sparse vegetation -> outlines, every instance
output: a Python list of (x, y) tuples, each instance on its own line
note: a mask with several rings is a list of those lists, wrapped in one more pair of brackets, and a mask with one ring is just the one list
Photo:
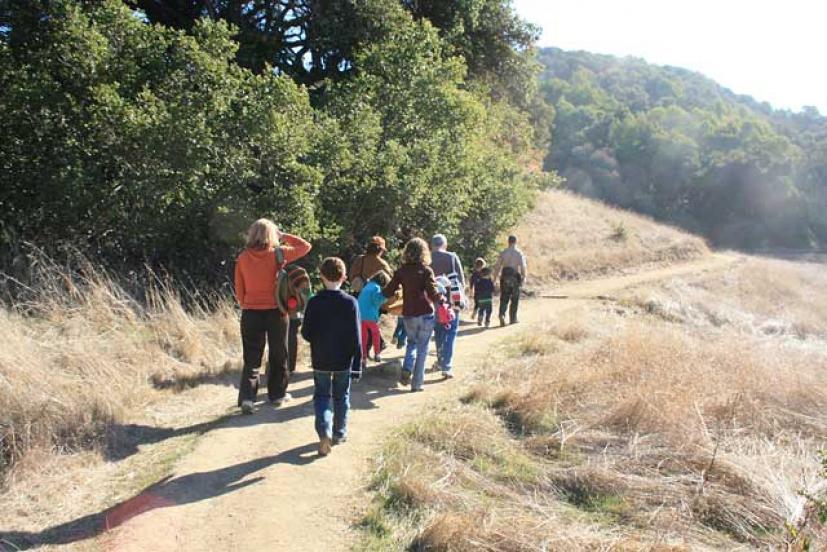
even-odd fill
[(541, 195), (534, 210), (522, 220), (515, 233), (522, 238), (519, 245), (527, 255), (532, 286), (560, 280), (571, 280), (639, 268), (646, 265), (664, 264), (701, 257), (709, 252), (703, 240), (673, 228), (658, 224), (647, 218), (613, 208), (596, 201), (588, 200), (566, 191), (550, 190)]
[[(723, 549), (758, 547), (805, 550), (827, 537), (823, 509), (827, 488), (819, 452), (827, 441), (827, 404), (825, 320), (812, 318), (811, 305), (802, 305), (802, 298), (824, 295), (823, 278), (806, 278), (809, 267), (751, 259), (724, 274), (668, 283), (658, 291), (662, 298), (682, 307), (711, 308), (725, 299), (756, 316), (773, 315), (790, 325), (807, 318), (812, 329), (807, 338), (779, 339), (779, 335), (748, 331), (741, 325), (692, 324), (692, 318), (654, 317), (650, 311), (606, 303), (603, 309), (569, 311), (573, 319), (530, 330), (509, 345), (477, 377), (460, 404), (417, 421), (393, 439), (393, 453), (381, 456), (375, 478), (376, 499), (369, 516), (382, 522), (383, 534), (367, 530), (366, 546), (380, 538), (398, 548), (446, 550)], [(517, 458), (530, 477), (502, 478), (503, 468), (486, 470), (492, 451), (501, 451), (497, 458)], [(787, 309), (768, 312), (767, 296), (786, 294), (790, 281), (796, 294), (786, 296)], [(407, 488), (404, 511), (390, 498), (400, 486)], [(697, 296), (675, 291), (689, 286), (701, 290)], [(469, 414), (478, 417), (475, 422), (463, 422)]]
[(160, 284), (150, 288), (144, 301), (138, 301), (105, 273), (86, 264), (79, 271), (52, 264), (41, 255), (32, 263), (36, 268), (22, 300), (0, 311), (0, 332), (5, 338), (0, 354), (0, 406), (2, 424), (0, 435), (0, 475), (8, 477), (15, 464), (32, 451), (65, 453), (119, 447), (112, 428), (163, 396), (211, 379), (218, 381), (238, 368), (235, 350), (239, 342), (235, 308), (225, 300), (211, 305), (209, 310), (195, 297), (190, 297), (186, 311), (178, 294), (169, 287)]

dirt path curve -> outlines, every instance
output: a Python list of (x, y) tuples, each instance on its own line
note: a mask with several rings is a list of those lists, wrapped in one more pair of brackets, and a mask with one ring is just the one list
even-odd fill
[(590, 297), (605, 295), (643, 283), (724, 268), (737, 257), (718, 254), (700, 260), (634, 274), (556, 286), (553, 293), (567, 298), (526, 300), (521, 307), (521, 325), (479, 332), (475, 325), (461, 326), (455, 363), (458, 378), (444, 383), (438, 374), (427, 374), (425, 393), (410, 394), (397, 386), (391, 377), (368, 373), (353, 389), (349, 440), (326, 458), (317, 458), (313, 422), (311, 373), (305, 368), (296, 374), (290, 389), (296, 399), (278, 411), (263, 403), (254, 416), (235, 416), (202, 437), (193, 452), (178, 462), (173, 475), (128, 502), (113, 513), (111, 525), (121, 525), (100, 538), (103, 550), (204, 551), (242, 550), (247, 551), (270, 550), (282, 551), (347, 550), (356, 538), (351, 526), (367, 463), (388, 432), (432, 402), (445, 400), (460, 388), (463, 374), (481, 362), (492, 345), (530, 325), (553, 317)]

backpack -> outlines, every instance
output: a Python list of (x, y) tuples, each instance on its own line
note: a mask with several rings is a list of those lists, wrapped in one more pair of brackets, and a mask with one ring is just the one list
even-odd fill
[(449, 283), (446, 287), (446, 297), (449, 301), (450, 305), (457, 309), (464, 309), (466, 304), (464, 287), (459, 278), (459, 271), (457, 265), (457, 257), (452, 255), (452, 266), (453, 272), (445, 275)]
[(367, 280), (364, 274), (364, 264), (365, 256), (363, 255), (358, 258), (358, 262), (360, 263), (359, 275), (353, 277), (351, 281), (351, 289), (353, 294), (357, 295), (363, 289), (367, 282)]
[(290, 265), (284, 266), (284, 254), (280, 247), (275, 252), (277, 267), (277, 271), (275, 291), (275, 297), (278, 308), (284, 315), (288, 315), (292, 318), (300, 318), (309, 299), (310, 293), (310, 282), (308, 273), (305, 269), (297, 265)]
[(445, 327), (446, 329), (450, 327), (456, 318), (456, 313), (447, 302), (440, 302), (436, 309), (436, 319), (437, 323)]
[(517, 287), (521, 285), (522, 281), (522, 276), (517, 270), (509, 266), (507, 266), (502, 269), (501, 274), (501, 283), (508, 287)]

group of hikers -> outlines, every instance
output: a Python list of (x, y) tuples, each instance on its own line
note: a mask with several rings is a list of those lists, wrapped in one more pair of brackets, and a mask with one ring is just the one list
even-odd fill
[[(399, 268), (394, 271), (383, 257), (387, 254), (385, 239), (377, 235), (370, 239), (364, 254), (358, 256), (347, 271), (344, 261), (336, 257), (325, 258), (318, 270), (324, 288), (313, 295), (308, 272), (294, 263), (309, 253), (312, 245), (298, 236), (282, 233), (270, 219), (259, 219), (249, 227), (245, 249), (238, 257), (235, 268), (235, 294), (241, 309), (243, 366), (237, 403), (244, 414), (253, 414), (264, 348), (268, 346), (267, 395), (276, 408), (292, 398), (287, 389), (291, 372), (295, 371), (299, 334), (309, 343), (314, 381), (315, 426), (319, 437), (319, 455), (326, 456), (333, 446), (346, 441), (351, 382), (359, 380), (373, 350), (373, 360), (380, 362), (385, 343), (378, 325), (381, 315), (399, 316), (392, 338), (398, 348), (406, 348), (399, 381), (413, 392), (423, 391), (427, 356), (431, 338), (435, 341), (437, 357), (435, 367), (446, 380), (454, 376), (453, 359), (461, 312), (468, 306), (466, 297), (474, 297), (473, 318), (479, 326), (490, 326), (496, 282), (500, 285), (499, 321), (501, 325), (517, 323), (520, 291), (527, 277), (526, 257), (516, 248), (517, 238), (511, 235), (492, 270), (483, 258), (477, 258), (467, 285), (460, 256), (449, 250), (445, 235), (435, 234), (429, 242), (417, 237), (405, 243)], [(342, 290), (348, 281), (350, 294)]]

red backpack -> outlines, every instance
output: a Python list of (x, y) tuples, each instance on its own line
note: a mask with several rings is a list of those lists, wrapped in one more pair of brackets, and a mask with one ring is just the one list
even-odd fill
[(443, 325), (446, 329), (450, 327), (456, 318), (456, 313), (449, 303), (442, 301), (436, 306), (436, 320), (438, 324)]

